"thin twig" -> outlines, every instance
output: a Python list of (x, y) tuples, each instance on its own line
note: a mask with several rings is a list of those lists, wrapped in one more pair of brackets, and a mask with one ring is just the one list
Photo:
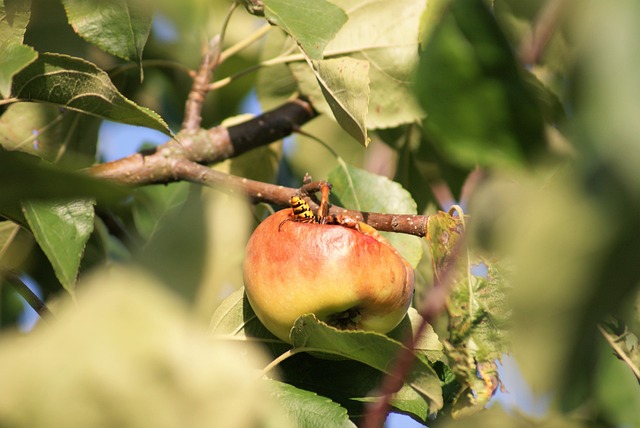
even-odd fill
[(34, 310), (44, 321), (47, 317), (51, 317), (53, 316), (51, 312), (43, 301), (24, 283), (16, 273), (4, 270), (0, 272), (0, 273), (15, 289), (20, 295)]
[(242, 50), (249, 46), (267, 34), (272, 27), (270, 24), (266, 24), (239, 42), (228, 48), (223, 51), (220, 56), (219, 62), (221, 63), (230, 57), (236, 54)]
[(531, 30), (522, 40), (519, 50), (519, 55), (520, 63), (525, 66), (529, 66), (538, 62), (548, 43), (558, 26), (560, 20), (564, 15), (567, 5), (568, 7), (569, 0), (547, 0), (532, 25)]
[(206, 95), (209, 89), (208, 86), (220, 55), (220, 46), (221, 40), (219, 34), (211, 39), (207, 49), (202, 58), (200, 66), (194, 78), (192, 88), (185, 104), (185, 109), (184, 118), (181, 129), (188, 133), (196, 133), (200, 128), (202, 119), (201, 114)]
[(607, 332), (602, 326), (603, 325), (598, 325), (598, 329), (617, 355), (631, 370), (639, 382), (640, 380), (640, 368), (638, 368), (620, 346), (612, 335)]

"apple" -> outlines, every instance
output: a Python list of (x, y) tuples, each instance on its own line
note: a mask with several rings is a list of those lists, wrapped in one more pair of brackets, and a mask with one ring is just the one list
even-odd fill
[(411, 304), (414, 287), (414, 274), (411, 266), (390, 243), (369, 226), (359, 222), (360, 229), (338, 225), (326, 225), (310, 222), (289, 221), (292, 209), (284, 209), (269, 216), (255, 229), (246, 247), (243, 269), (245, 288), (248, 299), (259, 320), (276, 336), (282, 340), (291, 343), (289, 333), (297, 318), (313, 312), (319, 320), (341, 329), (357, 329), (387, 333), (400, 323)]

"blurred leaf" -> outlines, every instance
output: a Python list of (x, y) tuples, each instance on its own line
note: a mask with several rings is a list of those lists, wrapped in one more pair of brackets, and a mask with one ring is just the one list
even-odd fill
[(0, 212), (6, 212), (6, 208), (17, 207), (22, 200), (41, 199), (96, 198), (99, 202), (112, 203), (128, 195), (126, 190), (112, 183), (97, 179), (75, 172), (69, 172), (25, 153), (7, 151), (0, 147), (0, 189)]
[[(346, 57), (308, 62), (313, 71), (313, 75), (305, 73), (306, 64), (291, 64), (291, 68), (298, 78), (299, 83), (303, 86), (307, 85), (314, 86), (308, 79), (314, 79), (320, 85), (321, 95), (326, 102), (337, 121), (349, 135), (366, 147), (370, 140), (367, 135), (366, 120), (368, 109), (370, 88), (369, 83), (369, 71), (370, 65), (368, 61)], [(314, 105), (322, 101), (313, 93), (307, 93)]]
[(537, 100), (540, 107), (542, 116), (547, 123), (553, 125), (561, 125), (566, 119), (566, 113), (563, 105), (558, 96), (532, 73), (523, 72), (523, 79), (529, 90)]
[(499, 405), (495, 405), (490, 408), (482, 412), (463, 419), (454, 420), (450, 420), (441, 425), (444, 428), (465, 428), (469, 427), (478, 428), (529, 428), (533, 427), (556, 428), (589, 428), (595, 426), (578, 416), (565, 416), (558, 414), (534, 418), (505, 409)]
[[(272, 428), (290, 426), (281, 409), (267, 393), (253, 369), (264, 366), (267, 360), (256, 347), (245, 353), (230, 343), (212, 341), (203, 328), (192, 321), (185, 307), (172, 295), (147, 275), (139, 271), (116, 266), (96, 273), (80, 285), (76, 302), (67, 299), (52, 308), (57, 317), (27, 336), (2, 335), (0, 349), (0, 397), (0, 420), (17, 428), (106, 426), (152, 426), (160, 428), (218, 426), (234, 427), (261, 426)], [(65, 376), (50, 376), (63, 370)]]
[[(372, 332), (339, 330), (318, 321), (313, 314), (298, 317), (290, 335), (295, 348), (308, 348), (316, 352), (324, 353), (361, 362), (385, 373), (390, 374), (393, 361), (403, 347), (400, 343), (384, 335)], [(405, 381), (408, 384), (418, 392), (429, 399), (429, 412), (434, 413), (443, 406), (442, 395), (439, 379), (426, 358), (418, 354), (416, 358), (416, 363)]]
[(0, 331), (15, 328), (18, 322), (20, 317), (25, 311), (24, 301), (12, 286), (4, 282), (4, 278), (0, 278)]
[[(407, 0), (389, 2), (382, 0), (362, 0), (355, 2), (348, 0), (340, 0), (335, 3), (347, 12), (348, 20), (325, 49), (325, 57), (352, 58), (350, 59), (369, 62), (369, 74), (368, 110), (358, 109), (360, 115), (365, 112), (364, 128), (372, 129), (392, 127), (402, 124), (415, 122), (425, 115), (415, 100), (412, 84), (417, 58), (418, 35), (421, 15), (425, 9), (425, 1)], [(300, 83), (302, 92), (314, 99), (314, 106), (323, 113), (330, 114), (333, 110), (330, 104), (322, 102), (326, 88), (321, 88), (312, 76), (303, 74), (312, 72), (309, 67), (293, 66), (292, 70)], [(359, 96), (363, 90), (358, 90), (355, 94), (341, 93), (352, 89), (348, 86), (340, 88), (332, 88), (332, 92), (338, 92), (343, 97)], [(359, 103), (363, 100), (356, 100), (349, 103)]]
[[(290, 69), (287, 64), (281, 63), (265, 67), (261, 67), (258, 71), (256, 85), (256, 94), (263, 110), (267, 110), (275, 108), (290, 99), (297, 90), (298, 85)], [(260, 53), (260, 62), (268, 61), (275, 58), (280, 55), (285, 55), (293, 50), (295, 46), (292, 40), (286, 36), (284, 32), (271, 30), (267, 35)]]
[[(346, 21), (347, 17), (342, 9), (325, 0), (318, 0), (311, 2), (300, 2), (296, 0), (264, 0), (264, 15), (271, 23), (280, 27), (296, 40), (311, 59), (322, 59), (325, 48)], [(315, 25), (308, 25), (308, 17), (313, 17)]]
[(489, 166), (500, 165), (520, 165), (535, 158), (545, 147), (542, 116), (538, 104), (523, 81), (510, 47), (484, 3), (476, 0), (460, 0), (451, 3), (438, 25), (432, 32), (421, 56), (416, 89), (421, 102), (429, 114), (424, 124), (425, 130), (451, 159), (462, 165), (472, 167), (477, 164)]
[(0, 119), (0, 145), (9, 150), (18, 150), (33, 154), (51, 162), (57, 162), (62, 159), (70, 158), (72, 167), (88, 166), (94, 163), (99, 128), (101, 120), (95, 117), (72, 111), (61, 109), (53, 105), (37, 103), (17, 103), (9, 106)]
[[(194, 310), (206, 321), (210, 318), (220, 303), (230, 292), (243, 286), (243, 272), (242, 265), (245, 252), (245, 247), (255, 223), (250, 204), (244, 194), (231, 194), (224, 189), (203, 189), (202, 201), (204, 208), (204, 218), (205, 224), (204, 231), (205, 235), (204, 265)], [(268, 159), (265, 155), (262, 161), (268, 164)]]
[(91, 43), (112, 54), (122, 59), (134, 61), (141, 64), (142, 52), (151, 28), (152, 18), (152, 11), (149, 3), (143, 0), (112, 0), (107, 2), (99, 0), (62, 0), (70, 24), (79, 35)]
[(147, 127), (171, 135), (171, 131), (161, 117), (151, 110), (137, 105), (123, 96), (115, 87), (106, 73), (91, 63), (82, 59), (58, 54), (42, 53), (38, 59), (15, 76), (13, 84), (12, 96), (25, 101), (39, 101), (51, 103), (70, 109), (90, 114), (117, 122)]
[[(156, 274), (168, 286), (188, 301), (192, 303), (196, 296), (203, 275), (207, 235), (204, 208), (202, 204), (200, 188), (188, 183), (182, 182), (169, 185), (168, 198), (156, 213), (157, 219), (154, 223), (152, 231), (143, 247), (139, 249), (135, 257), (147, 270)], [(162, 193), (162, 187), (157, 185), (154, 191)]]
[(93, 230), (94, 221), (94, 202), (90, 200), (76, 200), (72, 201), (58, 201), (46, 202), (24, 201), (23, 206), (24, 214), (35, 237), (37, 242), (49, 259), (60, 282), (67, 292), (73, 294), (80, 264), (86, 243)]
[(185, 202), (188, 196), (190, 184), (177, 182), (166, 185), (152, 185), (139, 188), (135, 190), (135, 200), (132, 212), (133, 217), (136, 228), (139, 234), (146, 240), (150, 239), (155, 232), (161, 227), (161, 220), (169, 211), (178, 210)]
[[(409, 193), (398, 184), (382, 176), (371, 173), (364, 170), (349, 166), (337, 166), (329, 175), (328, 180), (333, 186), (332, 192), (339, 200), (339, 204), (348, 209), (383, 213), (402, 214), (416, 214), (416, 204)], [(414, 268), (422, 256), (422, 248), (419, 237), (404, 234), (388, 233), (380, 232), (400, 253)]]
[[(385, 143), (396, 150), (399, 155), (394, 179), (410, 192), (417, 204), (419, 213), (424, 213), (428, 206), (436, 203), (437, 199), (434, 194), (434, 189), (446, 185), (455, 199), (449, 202), (453, 204), (459, 201), (463, 185), (470, 172), (471, 168), (462, 168), (447, 159), (424, 134), (421, 126), (416, 123), (399, 127), (376, 131), (377, 136)], [(443, 206), (442, 209), (448, 209), (448, 206)]]
[(356, 425), (351, 422), (348, 417), (347, 411), (336, 403), (325, 397), (320, 396), (312, 392), (300, 389), (286, 383), (275, 381), (267, 378), (268, 389), (278, 400), (285, 408), (290, 420), (298, 427), (321, 428), (344, 427), (355, 427)]
[(611, 308), (620, 292), (610, 274), (602, 283), (602, 291), (598, 292), (599, 276), (610, 245), (611, 231), (618, 223), (608, 220), (592, 198), (587, 198), (576, 181), (575, 171), (567, 167), (563, 172), (554, 169), (551, 178), (539, 179), (546, 175), (541, 170), (535, 177), (521, 176), (517, 178), (496, 179), (486, 184), (477, 195), (473, 205), (474, 218), (472, 234), (490, 237), (489, 245), (494, 253), (507, 254), (513, 269), (509, 276), (509, 307), (512, 312), (513, 330), (510, 336), (512, 348), (524, 376), (536, 395), (558, 390), (560, 400), (570, 409), (586, 398), (595, 361), (593, 350), (597, 336), (596, 324)]
[(17, 223), (10, 221), (0, 221), (0, 271), (4, 269), (15, 271), (19, 271), (25, 261), (32, 246), (32, 237), (28, 232)]
[(29, 22), (31, 5), (30, 0), (18, 1), (10, 1), (7, 6), (4, 0), (0, 4), (0, 51), (2, 54), (0, 57), (0, 97), (5, 98), (10, 96), (12, 80), (13, 76), (37, 58), (37, 52), (30, 46), (23, 44), (24, 33)]

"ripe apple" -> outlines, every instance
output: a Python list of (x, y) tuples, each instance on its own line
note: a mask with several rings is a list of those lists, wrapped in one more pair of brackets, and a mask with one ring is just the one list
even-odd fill
[(290, 208), (273, 213), (259, 225), (250, 238), (246, 248), (243, 270), (246, 293), (252, 307), (260, 321), (277, 337), (290, 343), (289, 333), (296, 319), (311, 312), (320, 320), (341, 329), (358, 329), (386, 333), (398, 325), (407, 312), (413, 296), (414, 278), (413, 269), (391, 244), (368, 225), (360, 223), (360, 231), (345, 226), (287, 221), (291, 214)]

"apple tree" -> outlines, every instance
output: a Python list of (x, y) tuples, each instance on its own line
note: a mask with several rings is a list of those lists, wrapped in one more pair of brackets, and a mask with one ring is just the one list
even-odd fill
[[(391, 411), (431, 426), (639, 426), (638, 286), (640, 278), (640, 101), (640, 6), (632, 0), (614, 2), (555, 0), (188, 0), (0, 0), (0, 426), (278, 426), (381, 426)], [(513, 357), (532, 392), (549, 400), (548, 412), (532, 415), (489, 404), (496, 395), (510, 394), (499, 363)], [(25, 329), (23, 301), (39, 316), (33, 328)], [(108, 133), (127, 125), (125, 135), (114, 139)], [(159, 145), (144, 141), (162, 135)]]

